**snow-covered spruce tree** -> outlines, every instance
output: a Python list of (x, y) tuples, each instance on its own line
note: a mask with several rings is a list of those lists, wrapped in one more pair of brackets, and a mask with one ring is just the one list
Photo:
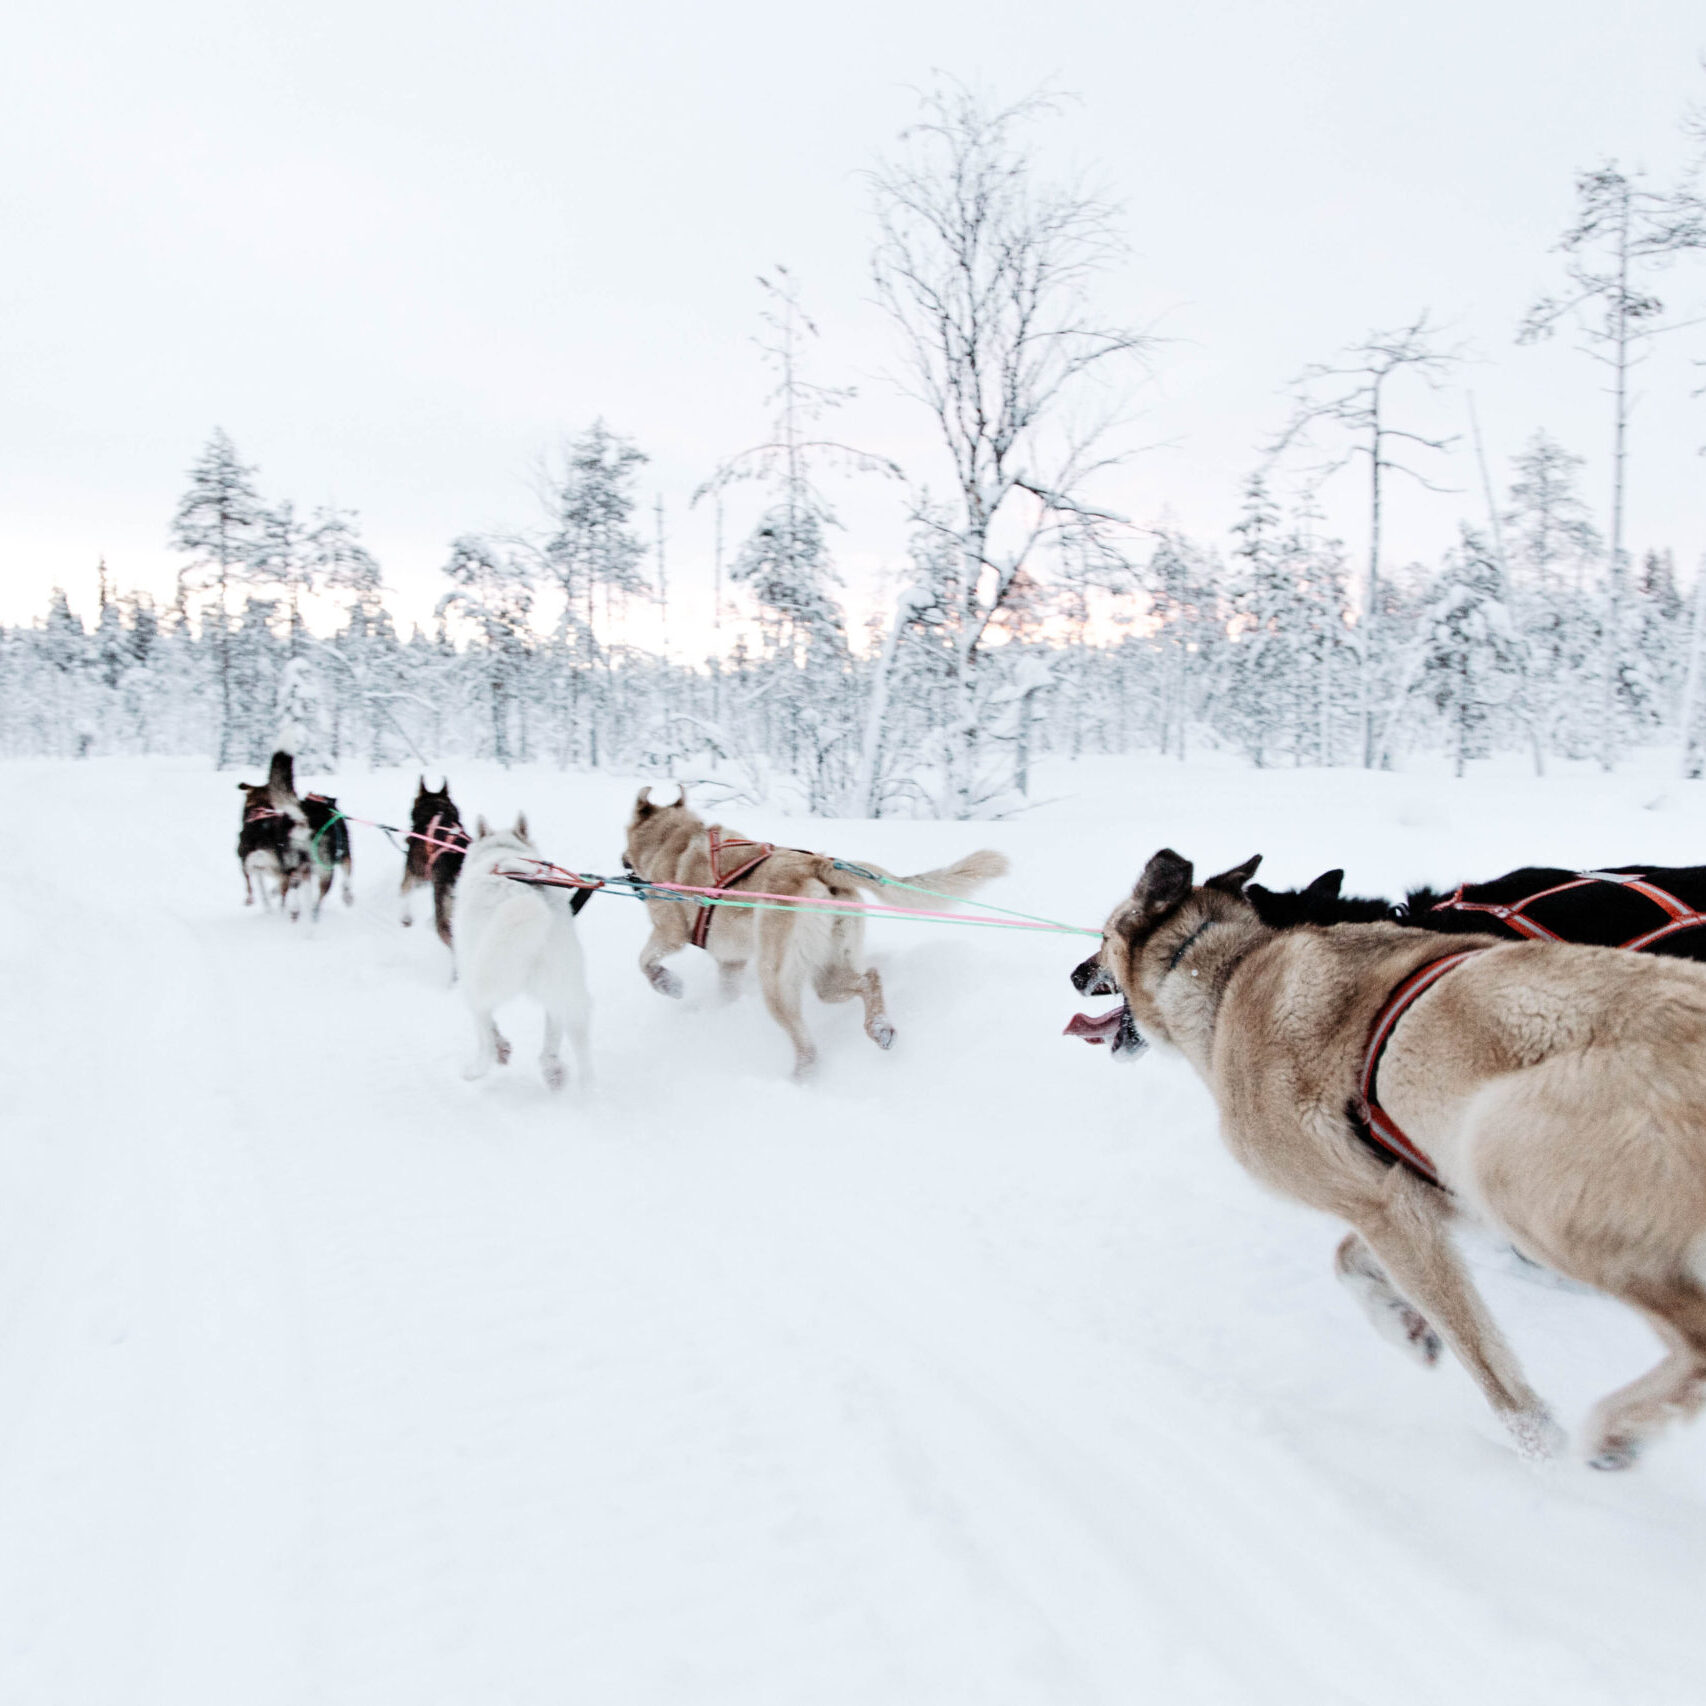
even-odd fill
[(190, 473), (190, 485), (180, 500), (171, 525), (170, 546), (190, 559), (179, 575), (178, 611), (187, 618), (189, 595), (196, 590), (213, 595), (210, 610), (204, 610), (204, 633), (211, 632), (215, 657), (220, 709), (216, 762), (222, 768), (238, 756), (237, 715), (232, 668), (231, 592), (245, 579), (259, 528), (262, 506), (253, 481), (254, 469), (242, 463), (228, 434), (217, 428)]
[(1391, 331), (1373, 331), (1329, 362), (1310, 365), (1289, 386), (1295, 405), (1291, 421), (1269, 448), (1270, 458), (1312, 440), (1321, 427), (1336, 428), (1345, 435), (1345, 447), (1315, 472), (1316, 485), (1359, 457), (1366, 462), (1368, 474), (1368, 546), (1356, 639), (1359, 656), (1363, 763), (1368, 768), (1387, 762), (1384, 727), (1395, 706), (1388, 689), (1387, 667), (1402, 641), (1380, 631), (1385, 602), (1381, 589), (1384, 513), (1388, 475), (1402, 474), (1431, 491), (1442, 490), (1411, 464), (1417, 452), (1444, 453), (1455, 443), (1455, 437), (1433, 438), (1395, 425), (1394, 386), (1403, 378), (1416, 379), (1436, 390), (1458, 358), (1423, 312), (1408, 324)]
[[(552, 648), (552, 700), (559, 765), (582, 761), (596, 767), (606, 746), (599, 737), (613, 722), (612, 646), (614, 605), (649, 590), (642, 567), (647, 551), (633, 525), (635, 478), (649, 458), (630, 440), (615, 433), (600, 418), (568, 445), (559, 470), (546, 469), (542, 483), (551, 529), (541, 546), (518, 542), (523, 550), (534, 550), (546, 574), (556, 583), (563, 600)], [(603, 604), (604, 639), (600, 639), (599, 603)]]
[(1625, 542), (1630, 376), (1657, 335), (1674, 328), (1664, 320), (1664, 303), (1647, 287), (1653, 273), (1685, 252), (1706, 250), (1706, 201), (1687, 184), (1671, 190), (1654, 189), (1641, 174), (1624, 173), (1612, 162), (1578, 177), (1576, 217), (1555, 246), (1565, 257), (1566, 289), (1557, 297), (1544, 297), (1531, 308), (1519, 327), (1518, 342), (1529, 343), (1548, 337), (1564, 322), (1578, 327), (1584, 351), (1610, 372), (1612, 409), (1611, 503), (1608, 551), (1599, 614), (1601, 659), (1598, 671), (1601, 765), (1609, 771), (1617, 761), (1623, 736), (1619, 702), (1627, 659), (1630, 576)]
[(527, 758), (525, 702), (531, 645), (529, 620), (533, 599), (533, 571), (526, 558), (477, 535), (464, 535), (453, 543), (451, 556), (442, 571), (453, 587), (439, 599), (435, 612), (442, 618), (459, 618), (471, 634), (463, 664), (489, 719), (491, 755), (502, 765)]
[(1526, 667), (1521, 699), (1523, 717), (1544, 749), (1574, 758), (1589, 756), (1600, 742), (1601, 605), (1596, 584), (1603, 562), (1603, 543), (1578, 486), (1583, 462), (1539, 430), (1513, 461), (1514, 475), (1503, 520), (1511, 611), (1526, 645)]
[(1689, 629), (1687, 608), (1676, 582), (1673, 552), (1655, 549), (1647, 551), (1630, 592), (1629, 643), (1618, 682), (1619, 713), (1635, 738), (1653, 738), (1660, 731), (1678, 726), (1687, 660)]
[(855, 394), (849, 389), (824, 386), (806, 377), (805, 347), (820, 334), (802, 304), (798, 283), (781, 265), (758, 281), (766, 296), (758, 345), (776, 382), (765, 400), (775, 411), (767, 439), (726, 459), (694, 494), (694, 504), (711, 495), (721, 500), (736, 483), (755, 480), (767, 489), (768, 503), (732, 560), (729, 579), (748, 589), (758, 608), (765, 661), (761, 668), (766, 709), (813, 811), (840, 811), (871, 798), (872, 776), (859, 770), (852, 662), (843, 615), (833, 589), (840, 583), (828, 545), (828, 530), (840, 524), (814, 475), (820, 465), (899, 478), (899, 469), (886, 459), (822, 435), (818, 423)]
[(1161, 529), (1143, 575), (1160, 653), (1156, 737), (1160, 753), (1188, 757), (1190, 727), (1211, 711), (1214, 677), (1220, 665), (1222, 648), (1227, 644), (1227, 620), (1220, 589), (1226, 577), (1214, 556), (1174, 529)]
[(1498, 718), (1509, 710), (1520, 689), (1524, 670), (1523, 644), (1504, 602), (1499, 567), (1484, 536), (1465, 525), (1458, 545), (1448, 557), (1418, 617), (1419, 654), (1409, 680), (1411, 694), (1432, 706), (1442, 719), (1456, 776), (1462, 777), (1467, 760), (1488, 755)]
[(294, 659), (302, 651), (307, 635), (301, 608), (303, 600), (314, 590), (314, 567), (307, 532), (296, 516), (294, 503), (287, 498), (276, 505), (261, 507), (248, 559), (247, 579), (279, 605), (284, 624), (283, 641), (287, 656)]
[(900, 335), (903, 385), (931, 413), (951, 474), (952, 512), (939, 520), (923, 500), (914, 509), (919, 525), (940, 525), (961, 563), (949, 631), (955, 715), (949, 729), (951, 810), (963, 818), (993, 810), (1011, 787), (1011, 752), (1003, 775), (998, 754), (985, 755), (978, 714), (980, 674), (991, 647), (993, 618), (1012, 595), (1022, 569), (1038, 573), (1041, 550), (1064, 525), (1109, 535), (1119, 523), (1086, 496), (1095, 476), (1114, 460), (1104, 453), (1108, 390), (1120, 363), (1145, 345), (1136, 332), (1104, 322), (1090, 307), (1090, 287), (1120, 251), (1113, 208), (1078, 189), (1043, 182), (1021, 142), (1026, 127), (1058, 106), (1039, 96), (1000, 108), (965, 86), (945, 81), (921, 97), (922, 117), (904, 136), (905, 153), (871, 174), (878, 231), (872, 266), (878, 295)]
[(361, 541), (357, 512), (330, 504), (318, 507), (306, 535), (304, 556), (314, 583), (344, 601), (346, 616), (342, 630), (314, 648), (329, 674), (325, 705), (329, 754), (333, 768), (339, 767), (346, 749), (365, 744), (373, 766), (386, 762), (385, 732), (399, 684), (398, 644), (391, 618), (384, 605), (381, 566)]
[(281, 643), (276, 629), (285, 625), (279, 601), (249, 593), (245, 600), (238, 622), (228, 630), (220, 630), (218, 636), (226, 640), (232, 699), (232, 749), (249, 765), (265, 764), (277, 742), (279, 732), (278, 713), (280, 673), (288, 655), (287, 645)]

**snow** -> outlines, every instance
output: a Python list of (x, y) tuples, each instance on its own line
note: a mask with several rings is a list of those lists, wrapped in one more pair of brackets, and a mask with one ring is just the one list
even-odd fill
[[(537, 1076), (537, 1013), (517, 1009), (515, 1064), (476, 1086), (460, 1082), (468, 1025), (431, 926), (396, 924), (397, 857), (373, 830), (356, 829), (356, 906), (297, 926), (240, 906), (234, 778), (186, 760), (4, 765), (13, 832), (0, 847), (0, 1012), (9, 1046), (0, 1137), (0, 1701), (137, 1706), (449, 1706), (1133, 1702), (1698, 1702), (1706, 1647), (1706, 1431), (1678, 1429), (1628, 1476), (1523, 1467), (1459, 1369), (1419, 1370), (1382, 1344), (1330, 1274), (1333, 1227), (1258, 1190), (1219, 1149), (1208, 1098), (1181, 1062), (1153, 1051), (1127, 1068), (1061, 1035), (1082, 939), (880, 921), (870, 932), (900, 1039), (888, 1056), (862, 1036), (855, 1007), (810, 1009), (823, 1067), (810, 1086), (787, 1081), (788, 1045), (754, 996), (725, 1009), (703, 956), (681, 956), (687, 1000), (662, 1001), (639, 976), (640, 908), (599, 896), (580, 917), (593, 991), (597, 1088), (551, 1096)], [(818, 823), (729, 808), (741, 831), (915, 871), (988, 843), (1015, 861), (991, 900), (1095, 926), (1162, 842), (1214, 871), (1260, 849), (1276, 886), (1342, 863), (1360, 893), (1494, 873), (1517, 863), (1692, 862), (1706, 841), (1706, 797), (1652, 759), (1630, 774), (1259, 772), (1212, 760), (1039, 766), (1036, 811), (1005, 824)], [(1565, 1422), (1657, 1357), (1647, 1330), (1612, 1302), (1522, 1276), (1494, 1246), (1473, 1249), (1493, 1309)], [(549, 856), (612, 870), (632, 781), (453, 764), (461, 810), (505, 822), (522, 807)], [(360, 815), (400, 821), (414, 773), (326, 775), (298, 770)]]

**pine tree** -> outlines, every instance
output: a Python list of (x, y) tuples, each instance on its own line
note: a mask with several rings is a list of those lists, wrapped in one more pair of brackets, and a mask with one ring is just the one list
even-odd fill
[(229, 599), (235, 586), (243, 579), (258, 535), (262, 508), (253, 480), (254, 470), (241, 462), (232, 442), (223, 429), (216, 429), (190, 474), (191, 485), (180, 500), (172, 522), (170, 541), (173, 548), (191, 559), (179, 576), (179, 608), (186, 609), (188, 592), (197, 586), (213, 592), (211, 629), (214, 637), (220, 704), (217, 764), (223, 768), (235, 756), (237, 737)]

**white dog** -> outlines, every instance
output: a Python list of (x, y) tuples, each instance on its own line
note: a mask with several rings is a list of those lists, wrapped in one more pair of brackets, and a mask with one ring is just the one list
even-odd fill
[(507, 868), (526, 872), (537, 855), (528, 840), (524, 815), (510, 832), (493, 832), (482, 817), (477, 821), (476, 839), (468, 849), (454, 891), (451, 934), (458, 980), (471, 1009), (476, 1031), (476, 1053), (463, 1075), (471, 1080), (483, 1076), (494, 1062), (507, 1064), (511, 1048), (494, 1023), (494, 1009), (520, 994), (532, 995), (545, 1009), (542, 1075), (553, 1090), (563, 1086), (565, 1074), (559, 1051), (566, 1030), (583, 1084), (590, 1079), (588, 1031), (591, 1004), (568, 891), (513, 881), (500, 873)]

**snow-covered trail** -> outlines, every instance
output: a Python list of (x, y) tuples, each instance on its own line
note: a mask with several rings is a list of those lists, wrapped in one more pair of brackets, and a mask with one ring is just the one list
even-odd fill
[[(598, 1087), (552, 1098), (536, 1076), (537, 1020), (517, 1012), (515, 1065), (476, 1087), (459, 1081), (465, 1023), (436, 937), (395, 924), (395, 854), (357, 830), (357, 907), (296, 927), (240, 908), (232, 780), (185, 763), (5, 767), (18, 834), (0, 848), (0, 1017), (7, 1043), (0, 1172), (0, 1701), (136, 1703), (801, 1702), (1698, 1701), (1706, 1649), (1706, 1432), (1681, 1433), (1628, 1478), (1524, 1471), (1458, 1371), (1417, 1372), (1379, 1343), (1329, 1278), (1330, 1226), (1258, 1194), (1219, 1151), (1206, 1098), (1176, 1061), (1123, 1069), (1060, 1037), (1076, 941), (890, 923), (871, 932), (902, 1041), (882, 1056), (846, 1008), (811, 1011), (825, 1066), (809, 1088), (785, 1081), (787, 1047), (756, 1001), (717, 1007), (707, 967), (683, 957), (689, 1000), (664, 1003), (637, 976), (640, 909), (603, 896), (582, 915), (594, 986)], [(912, 869), (992, 841), (1019, 865), (997, 900), (1093, 924), (1161, 839), (1215, 863), (1265, 845), (1280, 882), (1344, 861), (1363, 886), (1495, 869), (1525, 857), (1678, 859), (1706, 843), (1693, 803), (1642, 813), (1655, 784), (1446, 784), (1127, 765), (1091, 772), (1101, 789), (1011, 825), (801, 824), (743, 811), (739, 826)], [(1653, 1357), (1645, 1331), (1609, 1303), (1513, 1277), (1490, 1250), (1481, 1269), (1495, 1309), (1566, 1420)], [(626, 784), (468, 767), (451, 778), (469, 814), (526, 808), (547, 851), (592, 866), (614, 861)], [(381, 773), (336, 784), (350, 809), (396, 822), (413, 778)], [(103, 852), (103, 822), (132, 847), (161, 824), (160, 857), (132, 871)]]

